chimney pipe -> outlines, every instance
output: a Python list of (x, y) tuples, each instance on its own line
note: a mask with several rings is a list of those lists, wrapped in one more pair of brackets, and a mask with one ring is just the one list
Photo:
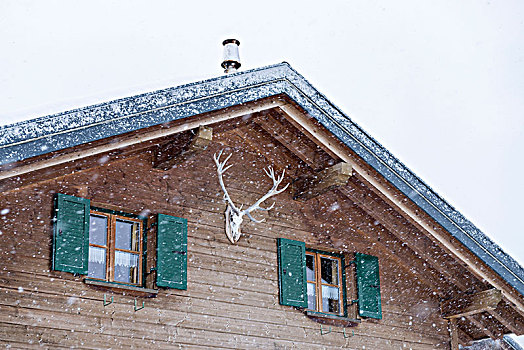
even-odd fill
[(224, 49), (224, 60), (221, 65), (224, 69), (224, 73), (228, 74), (236, 71), (241, 66), (238, 47), (241, 43), (236, 39), (227, 39), (222, 42)]

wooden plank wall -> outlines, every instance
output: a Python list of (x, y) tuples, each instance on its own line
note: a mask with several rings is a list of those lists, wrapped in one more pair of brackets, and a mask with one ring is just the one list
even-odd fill
[[(151, 169), (151, 153), (144, 153), (125, 159), (100, 159), (100, 166), (79, 173), (29, 186), (0, 197), (0, 209), (9, 209), (8, 213), (3, 212), (0, 239), (0, 344), (9, 344), (14, 348), (87, 348), (288, 349), (449, 349), (449, 336), (446, 322), (439, 317), (438, 299), (422, 287), (420, 282), (409, 275), (362, 237), (352, 232), (351, 221), (359, 220), (360, 227), (376, 225), (374, 220), (356, 211), (343, 213), (349, 218), (346, 229), (341, 228), (341, 223), (331, 225), (312, 215), (307, 203), (293, 201), (289, 191), (276, 197), (276, 208), (268, 213), (254, 213), (257, 218), (267, 218), (261, 225), (245, 220), (243, 226), (244, 235), (236, 245), (229, 244), (224, 232), (224, 204), (217, 180), (212, 156), (221, 146), (215, 143), (204, 153), (176, 168), (166, 171)], [(150, 215), (150, 225), (156, 212), (188, 218), (188, 289), (184, 291), (163, 289), (156, 298), (138, 298), (138, 302), (145, 301), (145, 309), (134, 312), (133, 305), (135, 297), (115, 292), (113, 304), (103, 307), (104, 294), (112, 294), (83, 283), (81, 277), (50, 270), (52, 229), (52, 199), (55, 192), (79, 195), (79, 186), (88, 186), (80, 190), (93, 201), (118, 207), (125, 211)], [(354, 337), (344, 338), (341, 327), (332, 327), (332, 333), (321, 336), (320, 325), (293, 308), (279, 305), (276, 245), (277, 237), (301, 240), (313, 248), (348, 253), (359, 251), (380, 256), (383, 320), (365, 320), (354, 329)], [(270, 187), (270, 181), (262, 172), (264, 158), (237, 148), (230, 162), (234, 165), (224, 177), (231, 196), (239, 204), (250, 205)], [(339, 230), (336, 240), (330, 239), (329, 227)], [(354, 293), (352, 277), (348, 277), (349, 290)], [(154, 251), (154, 240), (149, 239), (148, 250)], [(326, 193), (324, 199), (327, 204), (332, 193)], [(325, 210), (338, 210), (336, 205)], [(155, 236), (153, 227), (148, 237)]]

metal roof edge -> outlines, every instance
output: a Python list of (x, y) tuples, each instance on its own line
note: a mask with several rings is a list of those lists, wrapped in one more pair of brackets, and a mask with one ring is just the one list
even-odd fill
[(524, 350), (514, 339), (507, 335), (503, 337), (503, 341), (513, 349), (516, 350)]

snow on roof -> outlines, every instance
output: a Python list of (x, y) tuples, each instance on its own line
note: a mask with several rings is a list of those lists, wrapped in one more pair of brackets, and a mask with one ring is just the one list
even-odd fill
[[(494, 340), (488, 338), (480, 341), (476, 341), (470, 346), (465, 347), (461, 347), (461, 349), (470, 350), (485, 350), (502, 349), (506, 349), (508, 348), (514, 350), (524, 350), (516, 341), (506, 334), (502, 339), (498, 339)], [(502, 346), (502, 342), (506, 346), (504, 347)]]
[(139, 95), (0, 127), (0, 166), (51, 152), (160, 124), (281, 94), (287, 95), (362, 158), (489, 266), (520, 293), (524, 295), (524, 269), (497, 245), (435, 192), (387, 150), (363, 130), (305, 79), (286, 63), (283, 63), (228, 75), (203, 81)]

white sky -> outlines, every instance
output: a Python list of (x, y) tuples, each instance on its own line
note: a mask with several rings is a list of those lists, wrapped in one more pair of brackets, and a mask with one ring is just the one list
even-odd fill
[(154, 1), (20, 1), (2, 0), (0, 4), (0, 124), (6, 124), (113, 99), (221, 75), (222, 40), (231, 37), (239, 39), (242, 70), (286, 61), (396, 156), (518, 261), (524, 265), (524, 242), (522, 224), (524, 189), (522, 184), (524, 136), (524, 1), (324, 1), (263, 1), (249, 7), (246, 1)]

